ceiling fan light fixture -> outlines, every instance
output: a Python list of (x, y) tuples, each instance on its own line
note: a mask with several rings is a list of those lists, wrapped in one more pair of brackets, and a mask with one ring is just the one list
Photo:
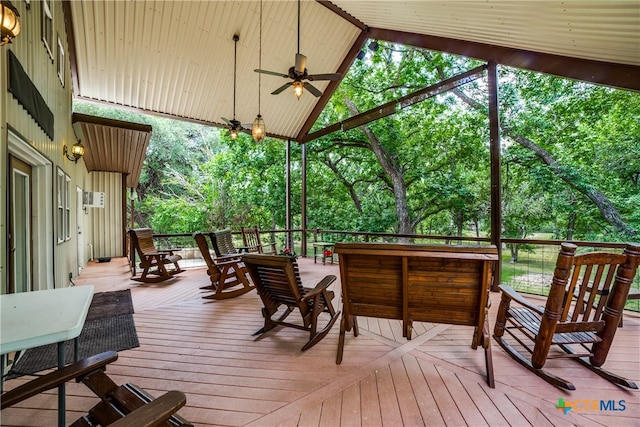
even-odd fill
[(252, 127), (252, 136), (255, 143), (260, 143), (264, 140), (266, 133), (264, 120), (259, 113), (255, 119), (254, 119)]
[(304, 86), (302, 82), (300, 81), (294, 81), (293, 83), (292, 81), (293, 91), (294, 93), (298, 100), (299, 100), (302, 95), (303, 95), (304, 90)]
[(235, 33), (233, 37), (234, 45), (234, 62), (233, 85), (233, 119), (230, 120), (224, 117), (220, 117), (228, 124), (228, 134), (232, 140), (237, 140), (239, 131), (245, 130), (244, 125), (236, 119), (236, 94), (237, 72), (237, 43), (239, 40), (239, 35)]
[(299, 100), (303, 93), (305, 87), (314, 97), (321, 97), (324, 93), (308, 82), (325, 80), (332, 81), (338, 81), (342, 79), (342, 73), (309, 74), (306, 65), (306, 56), (300, 53), (300, 34), (301, 30), (300, 19), (300, 8), (301, 1), (298, 0), (298, 6), (297, 21), (298, 27), (297, 42), (298, 43), (294, 66), (290, 67), (287, 73), (283, 73), (265, 70), (260, 68), (253, 70), (256, 72), (290, 79), (292, 80), (270, 93), (273, 95), (277, 95), (281, 93), (291, 85), (296, 96)]

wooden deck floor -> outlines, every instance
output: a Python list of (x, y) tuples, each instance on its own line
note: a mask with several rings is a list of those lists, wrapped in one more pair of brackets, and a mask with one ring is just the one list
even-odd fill
[[(119, 359), (106, 370), (118, 382), (133, 382), (155, 395), (174, 389), (186, 392), (187, 404), (179, 413), (198, 426), (383, 426), (577, 425), (640, 426), (640, 393), (614, 386), (569, 359), (547, 364), (555, 373), (573, 380), (578, 390), (571, 392), (559, 390), (527, 371), (507, 356), (497, 344), (492, 345), (497, 388), (491, 390), (485, 383), (483, 351), (470, 349), (472, 328), (430, 324), (417, 325), (411, 342), (402, 338), (400, 322), (360, 318), (360, 337), (347, 336), (342, 365), (335, 364), (339, 327), (338, 323), (323, 341), (304, 353), (299, 350), (305, 342), (306, 333), (288, 328), (278, 328), (257, 339), (250, 334), (261, 327), (260, 300), (254, 292), (226, 301), (203, 300), (200, 287), (209, 283), (205, 268), (191, 268), (165, 284), (145, 285), (131, 281), (126, 259), (114, 259), (109, 263), (90, 263), (76, 282), (78, 286), (94, 284), (96, 293), (131, 288), (140, 347), (120, 352)], [(640, 380), (640, 318), (629, 314), (617, 334), (606, 368), (636, 381)], [(56, 419), (56, 392), (51, 392), (28, 400), (1, 413), (2, 426), (52, 426)], [(96, 402), (92, 395), (83, 385), (68, 383), (67, 420), (74, 420)], [(554, 407), (560, 398), (569, 401), (586, 400), (590, 401), (611, 400), (624, 402), (625, 411), (571, 410), (567, 415)], [(300, 259), (302, 276), (308, 282), (332, 273), (338, 277), (332, 289), (339, 291), (339, 272), (337, 265), (314, 264), (312, 259)], [(12, 389), (24, 379), (6, 381), (5, 388)], [(499, 296), (493, 293), (492, 325)]]

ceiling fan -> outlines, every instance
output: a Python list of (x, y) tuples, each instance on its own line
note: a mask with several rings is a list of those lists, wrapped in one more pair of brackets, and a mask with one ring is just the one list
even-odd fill
[(340, 73), (320, 74), (308, 74), (306, 67), (306, 56), (300, 53), (300, 0), (298, 0), (298, 32), (297, 36), (298, 40), (297, 51), (295, 58), (295, 65), (289, 69), (285, 75), (284, 73), (258, 69), (253, 71), (260, 73), (284, 77), (292, 80), (270, 93), (276, 95), (284, 91), (287, 87), (292, 86), (295, 94), (299, 100), (305, 88), (313, 95), (317, 97), (322, 96), (322, 92), (312, 85), (309, 81), (331, 80), (334, 81), (339, 80), (343, 77)]
[(237, 139), (238, 132), (249, 129), (252, 125), (243, 125), (240, 121), (236, 120), (236, 78), (237, 56), (237, 43), (239, 40), (239, 36), (234, 34), (233, 39), (235, 44), (234, 47), (234, 85), (233, 108), (233, 119), (230, 120), (224, 117), (220, 117), (229, 125), (228, 134), (233, 140)]

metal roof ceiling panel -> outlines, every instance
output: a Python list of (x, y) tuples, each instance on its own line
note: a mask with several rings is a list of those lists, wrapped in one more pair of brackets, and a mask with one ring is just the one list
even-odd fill
[[(258, 81), (261, 80), (261, 112), (269, 135), (300, 140), (337, 85), (324, 81), (312, 82), (321, 92), (328, 88), (327, 97), (317, 98), (307, 93), (299, 100), (288, 90), (276, 96), (269, 93), (289, 81), (281, 77), (257, 74), (252, 70), (259, 68), (285, 73), (294, 63), (297, 46), (297, 2), (289, 0), (263, 0), (262, 62), (259, 66), (260, 2), (253, 0), (231, 1), (200, 1), (142, 0), (119, 2), (108, 0), (78, 0), (64, 3), (73, 33), (72, 53), (75, 96), (169, 116), (220, 126), (225, 125), (221, 117), (233, 118), (234, 108), (234, 33), (239, 35), (237, 63), (236, 117), (241, 123), (250, 124), (258, 112)], [(307, 55), (307, 68), (311, 74), (345, 71), (354, 59), (366, 34), (461, 54), (480, 53), (479, 58), (569, 77), (638, 89), (637, 71), (640, 66), (640, 8), (637, 0), (543, 0), (465, 0), (433, 1), (347, 0), (317, 1), (303, 0), (301, 8), (300, 53)]]

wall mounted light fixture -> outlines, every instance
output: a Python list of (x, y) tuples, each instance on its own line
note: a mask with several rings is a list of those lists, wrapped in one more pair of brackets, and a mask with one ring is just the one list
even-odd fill
[(0, 1), (0, 29), (1, 35), (0, 42), (0, 46), (11, 42), (11, 39), (17, 36), (20, 32), (20, 23), (18, 19), (19, 14), (16, 8), (8, 1)]
[(63, 153), (67, 159), (76, 163), (77, 163), (79, 159), (83, 156), (85, 151), (84, 147), (80, 141), (72, 146), (69, 153), (66, 143), (63, 147)]

